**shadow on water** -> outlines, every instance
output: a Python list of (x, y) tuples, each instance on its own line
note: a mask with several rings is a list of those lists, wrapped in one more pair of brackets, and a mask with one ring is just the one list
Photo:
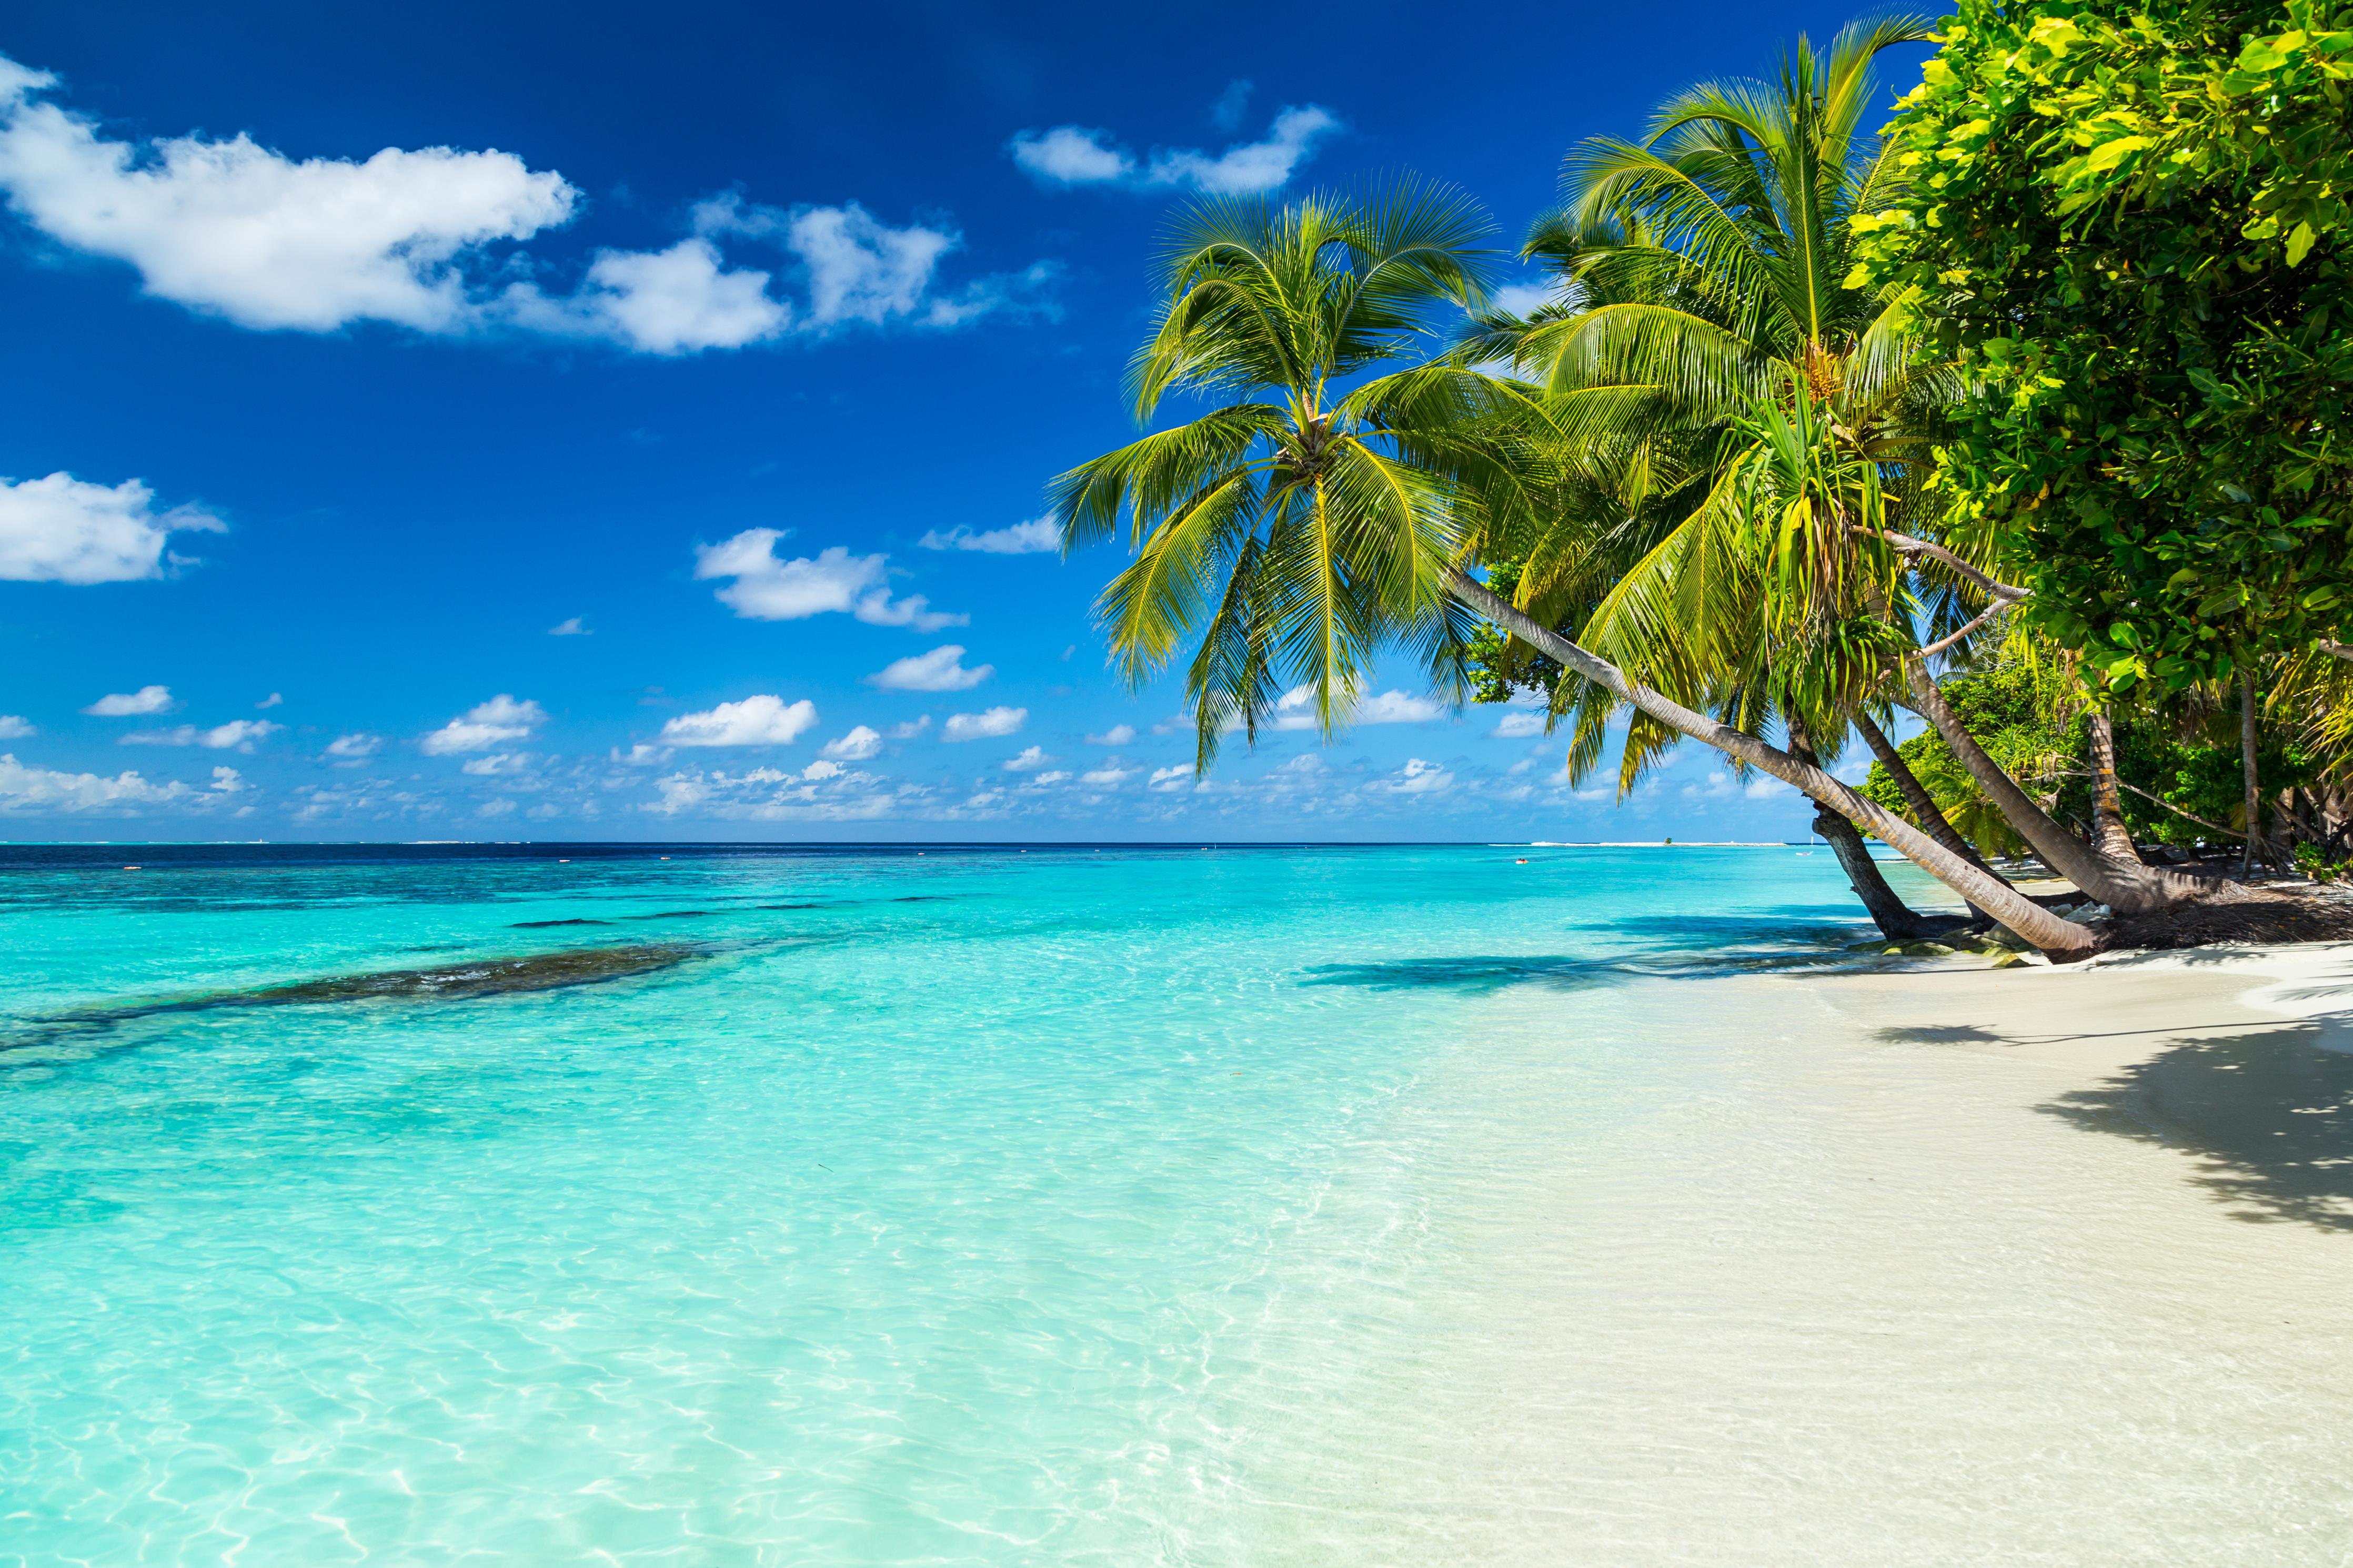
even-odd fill
[(1869, 933), (1872, 928), (1862, 922), (1833, 923), (1814, 908), (1792, 909), (1778, 917), (1768, 916), (1683, 914), (1629, 917), (1595, 921), (1574, 928), (1611, 933), (1620, 937), (1651, 939), (1678, 943), (1734, 944), (1767, 944), (1778, 948), (1801, 943), (1840, 948)]
[(1660, 950), (1624, 952), (1600, 956), (1544, 955), (1464, 955), (1316, 965), (1303, 971), (1302, 984), (1351, 986), (1387, 991), (1437, 990), (1484, 996), (1515, 985), (1535, 984), (1558, 990), (1581, 991), (1647, 978), (1713, 978), (1799, 970), (1866, 967), (1844, 952), (1811, 947), (1771, 950)]
[(2200, 1163), (2197, 1184), (2238, 1218), (2257, 1223), (2299, 1222), (2336, 1231), (2353, 1231), (2353, 1055), (2324, 1049), (2310, 1042), (2320, 1031), (2308, 1026), (2180, 1041), (2094, 1088), (2071, 1092), (2039, 1109), (2087, 1130), (2181, 1148)]
[(38, 1019), (32, 1034), (0, 1041), (0, 1054), (157, 1016), (216, 1010), (386, 1000), (461, 1001), (601, 984), (667, 971), (705, 952), (705, 948), (683, 943), (649, 943), (622, 946), (575, 949), (514, 958), (484, 959), (440, 966), (334, 976), (240, 991), (216, 992), (73, 1010)]

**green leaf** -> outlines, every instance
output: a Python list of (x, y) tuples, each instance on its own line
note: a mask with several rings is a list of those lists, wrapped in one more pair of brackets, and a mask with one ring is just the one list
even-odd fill
[(2085, 166), (2091, 173), (2104, 173), (2113, 168), (2126, 156), (2154, 144), (2152, 139), (2145, 136), (2126, 135), (2104, 142), (2094, 148), (2085, 160)]

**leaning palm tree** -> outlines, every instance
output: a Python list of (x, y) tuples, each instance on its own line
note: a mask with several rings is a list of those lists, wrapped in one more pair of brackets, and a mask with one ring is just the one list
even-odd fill
[(1573, 482), (1550, 458), (1560, 434), (1548, 405), (1525, 384), (1445, 360), (1416, 360), (1447, 320), (1482, 300), (1485, 225), (1460, 195), (1410, 184), (1366, 199), (1318, 195), (1277, 210), (1261, 202), (1209, 202), (1181, 216), (1162, 265), (1163, 304), (1128, 377), (1136, 416), (1148, 422), (1175, 392), (1230, 400), (1067, 471), (1052, 486), (1066, 552), (1110, 537), (1124, 520), (1133, 558), (1098, 601), (1115, 663), (1140, 683), (1196, 641), (1187, 685), (1196, 705), (1198, 765), (1208, 767), (1229, 729), (1251, 737), (1288, 687), (1307, 686), (1326, 732), (1344, 724), (1380, 652), (1399, 646), (1419, 654), (1438, 686), (1459, 690), (1468, 638), (1482, 616), (1662, 725), (1788, 783), (1895, 847), (2029, 942), (2059, 957), (2084, 957), (2098, 945), (2089, 930), (2055, 917), (1802, 758), (1676, 701), (1529, 616), (1477, 580), (1478, 542), (1526, 524)]
[[(1939, 542), (1917, 492), (1926, 452), (1957, 378), (1907, 331), (1907, 291), (1849, 287), (1855, 218), (1887, 202), (1905, 174), (1862, 129), (1878, 51), (1932, 34), (1927, 20), (1891, 16), (1851, 26), (1822, 53), (1799, 42), (1775, 81), (1702, 85), (1667, 103), (1641, 143), (1599, 139), (1571, 154), (1565, 207), (1538, 225), (1525, 250), (1555, 268), (1564, 303), (1525, 322), (1490, 316), (1458, 357), (1504, 355), (1541, 378), (1577, 467), (1622, 478), (1602, 519), (1558, 513), (1514, 539), (1481, 540), (1487, 552), (1525, 558), (1518, 600), (1542, 621), (1568, 626), (1635, 677), (1742, 725), (1741, 705), (1775, 703), (1807, 714), (1813, 734), (1842, 732), (1845, 718), (1895, 693), (1936, 726), (1994, 804), (2046, 860), (2092, 895), (2128, 910), (2158, 908), (2199, 894), (2206, 884), (2139, 863), (2126, 844), (2085, 845), (2048, 815), (1977, 745), (1936, 689), (1928, 657), (1969, 641), (2027, 595), (1992, 576), (1984, 552)], [(1586, 758), (1622, 700), (1607, 689), (1574, 683), (1563, 693)], [(1679, 736), (1637, 716), (1628, 770)], [(1913, 631), (1925, 622), (1943, 635), (1924, 649)]]

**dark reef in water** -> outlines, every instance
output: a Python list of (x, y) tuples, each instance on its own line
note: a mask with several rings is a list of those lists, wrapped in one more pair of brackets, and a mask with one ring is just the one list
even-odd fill
[(669, 970), (703, 953), (704, 948), (682, 943), (649, 943), (568, 950), (522, 957), (478, 960), (441, 966), (335, 976), (242, 991), (220, 992), (78, 1010), (50, 1016), (41, 1036), (0, 1042), (0, 1049), (35, 1044), (61, 1031), (78, 1031), (161, 1015), (228, 1008), (292, 1005), (372, 1000), (468, 1000), (603, 983)]
[(606, 921), (586, 918), (565, 919), (512, 922), (511, 929), (543, 929), (564, 927), (601, 926), (612, 923)]

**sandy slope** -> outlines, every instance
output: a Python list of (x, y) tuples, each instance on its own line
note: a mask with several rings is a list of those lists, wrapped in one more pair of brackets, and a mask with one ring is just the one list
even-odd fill
[[(1361, 1426), (1335, 1431), (1330, 1466), (1285, 1487), (1261, 1537), (1264, 1561), (1756, 1565), (2300, 1565), (2353, 1563), (2353, 1055), (2330, 1013), (2353, 1005), (2353, 947), (2114, 958), (2077, 969), (1955, 970), (1717, 983), (1681, 1044), (1580, 1078), (1561, 999), (1520, 995), (1430, 1113), (1462, 1165), (1432, 1173), (1429, 1251), (1410, 1287), (1422, 1308), (1368, 1372), (1390, 1414), (1367, 1466)], [(1578, 1109), (1656, 1064), (1606, 1136), (1577, 1130)], [(1653, 1012), (1693, 1008), (1689, 986), (1657, 991)]]

